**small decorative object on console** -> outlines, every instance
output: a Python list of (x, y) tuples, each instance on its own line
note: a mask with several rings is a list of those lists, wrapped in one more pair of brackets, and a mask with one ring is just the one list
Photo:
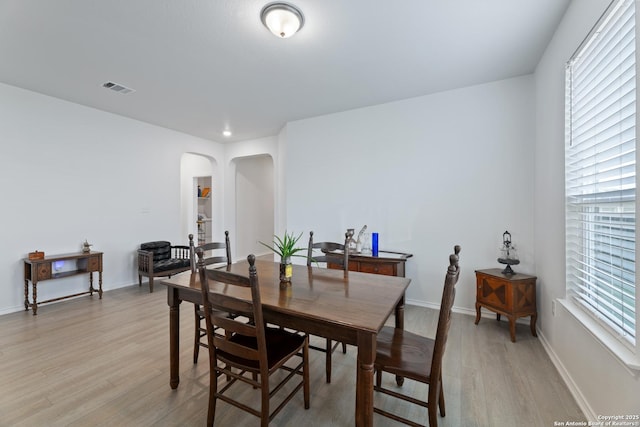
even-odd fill
[(375, 233), (372, 233), (372, 256), (377, 257), (379, 248), (378, 249), (379, 239), (379, 235), (377, 232), (373, 232)]
[(354, 230), (353, 228), (349, 228), (348, 230), (347, 228), (348, 242), (347, 244), (349, 253), (355, 253), (356, 251), (356, 242), (353, 236), (354, 236)]
[(45, 253), (37, 250), (36, 251), (28, 253), (28, 259), (31, 260), (35, 260), (44, 259)]
[(364, 234), (367, 228), (367, 225), (364, 225), (358, 234), (358, 236), (356, 244), (356, 253), (361, 253), (362, 251), (363, 246), (364, 242)]
[(502, 264), (506, 264), (507, 266), (502, 272), (502, 274), (509, 275), (513, 275), (515, 272), (511, 269), (511, 265), (517, 265), (521, 261), (519, 261), (516, 249), (511, 240), (511, 235), (507, 230), (503, 234), (503, 244), (500, 250), (502, 255), (498, 258), (498, 262)]
[(88, 242), (86, 238), (82, 245), (82, 251), (85, 252), (90, 252), (91, 250), (91, 246), (94, 246)]

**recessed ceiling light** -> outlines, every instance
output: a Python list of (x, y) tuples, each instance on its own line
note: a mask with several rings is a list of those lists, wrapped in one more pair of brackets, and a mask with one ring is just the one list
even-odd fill
[(224, 130), (222, 133), (224, 137), (230, 137), (232, 134), (233, 133), (229, 130)]

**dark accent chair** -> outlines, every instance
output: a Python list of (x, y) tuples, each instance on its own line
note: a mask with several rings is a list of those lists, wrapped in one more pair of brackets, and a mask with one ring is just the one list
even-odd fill
[[(344, 244), (329, 242), (313, 242), (314, 231), (310, 231), (310, 236), (308, 245), (307, 262), (307, 266), (320, 263), (329, 263), (341, 266), (343, 271), (348, 271), (348, 244), (349, 234), (345, 232), (345, 240)], [(324, 348), (313, 345), (308, 346), (315, 350), (321, 351), (326, 353), (326, 382), (331, 383), (332, 359), (332, 354), (341, 343), (342, 345), (342, 351), (346, 354), (346, 344), (338, 342), (332, 343), (332, 339), (326, 339), (326, 345)]]
[[(437, 412), (439, 407), (441, 416), (445, 417), (445, 402), (442, 384), (442, 364), (451, 318), (451, 312), (455, 297), (455, 286), (458, 280), (460, 268), (458, 263), (459, 259), (460, 246), (455, 245), (454, 252), (449, 258), (449, 266), (446, 274), (435, 339), (428, 338), (402, 329), (385, 326), (378, 335), (376, 357), (374, 364), (376, 379), (374, 390), (427, 408), (429, 427), (437, 427)], [(405, 378), (422, 383), (428, 384), (427, 400), (420, 400), (414, 395), (408, 395), (400, 393), (397, 388), (392, 390), (382, 385), (382, 371), (390, 373), (396, 376), (396, 381), (400, 385)], [(415, 426), (423, 425), (374, 406), (374, 412), (408, 425)]]
[[(203, 251), (198, 249), (198, 266), (207, 331), (209, 350), (210, 380), (207, 425), (213, 427), (217, 399), (221, 400), (260, 418), (261, 426), (265, 427), (294, 396), (302, 387), (305, 410), (310, 407), (309, 363), (308, 356), (308, 337), (282, 329), (267, 327), (263, 317), (259, 286), (254, 255), (249, 255), (247, 259), (249, 263), (248, 276), (234, 274), (222, 269), (207, 269), (204, 262)], [(239, 401), (246, 393), (225, 393), (239, 380), (261, 391), (260, 410), (256, 409), (249, 400)], [(250, 293), (250, 300), (230, 296), (231, 288), (246, 288)], [(270, 411), (270, 398), (281, 391), (288, 393), (276, 408)], [(275, 376), (278, 382), (274, 388), (269, 387), (271, 375), (281, 370), (285, 372)], [(228, 381), (218, 389), (218, 378), (226, 374)], [(290, 387), (283, 386), (295, 377), (301, 380)], [(251, 319), (249, 324), (239, 319), (245, 317)], [(223, 329), (225, 334), (217, 333), (216, 329)], [(299, 362), (286, 364), (299, 357)]]
[[(216, 242), (206, 243), (196, 247), (193, 242), (193, 234), (189, 235), (191, 251), (192, 273), (197, 273), (197, 263), (196, 250), (201, 249), (206, 256), (203, 260), (205, 266), (218, 264), (220, 265), (224, 264), (229, 265), (232, 263), (229, 232), (225, 231), (225, 242)], [(206, 341), (206, 325), (203, 325), (204, 313), (202, 306), (198, 304), (194, 304), (195, 330), (193, 360), (194, 364), (198, 362), (199, 352), (200, 347), (208, 348)], [(224, 255), (219, 254), (224, 250)]]
[(148, 277), (150, 294), (153, 292), (153, 282), (155, 277), (171, 277), (172, 275), (187, 271), (191, 268), (191, 263), (190, 246), (174, 245), (167, 241), (155, 241), (140, 244), (140, 249), (137, 251), (138, 265), (139, 287), (142, 285), (142, 276)]

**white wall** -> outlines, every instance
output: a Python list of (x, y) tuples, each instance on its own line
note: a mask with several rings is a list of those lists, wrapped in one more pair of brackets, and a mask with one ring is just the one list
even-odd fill
[[(36, 249), (53, 254), (79, 251), (85, 238), (94, 245), (92, 249), (104, 252), (104, 290), (133, 284), (137, 282), (134, 254), (142, 241), (165, 239), (177, 243), (186, 243), (187, 237), (182, 231), (180, 208), (180, 173), (181, 157), (184, 152), (202, 153), (214, 158), (223, 159), (223, 145), (6, 85), (0, 83), (0, 180), (3, 198), (0, 258), (0, 314), (23, 309), (23, 258)], [(82, 275), (67, 279), (41, 282), (38, 288), (38, 299), (42, 300), (85, 290), (88, 286), (88, 279)]]
[(411, 303), (438, 306), (449, 256), (455, 244), (461, 244), (461, 276), (456, 299), (457, 310), (473, 311), (475, 302), (475, 269), (501, 267), (496, 261), (504, 230), (509, 230), (520, 251), (521, 263), (515, 270), (534, 273), (533, 242), (533, 199), (534, 89), (532, 75), (289, 123), (286, 130), (286, 216), (288, 230), (295, 232), (314, 230), (317, 240), (342, 241), (347, 228), (359, 229), (366, 223), (370, 232), (379, 232), (381, 249), (409, 252), (415, 255), (407, 262), (407, 276), (413, 279), (406, 296)]
[(564, 223), (564, 65), (591, 29), (610, 2), (606, 0), (581, 0), (572, 2), (537, 68), (535, 75), (536, 89), (536, 126), (537, 132), (535, 154), (535, 253), (539, 290), (538, 308), (541, 330), (541, 338), (566, 381), (572, 388), (578, 402), (587, 415), (594, 418), (598, 415), (640, 414), (640, 377), (628, 370), (567, 311), (560, 304), (556, 304), (556, 315), (552, 315), (551, 302), (555, 299), (565, 297)]

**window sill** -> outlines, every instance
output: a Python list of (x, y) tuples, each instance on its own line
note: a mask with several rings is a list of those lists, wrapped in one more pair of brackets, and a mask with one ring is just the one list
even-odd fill
[(558, 299), (557, 301), (601, 344), (634, 376), (640, 375), (640, 357), (627, 346), (611, 335), (609, 331), (577, 305), (569, 299)]

